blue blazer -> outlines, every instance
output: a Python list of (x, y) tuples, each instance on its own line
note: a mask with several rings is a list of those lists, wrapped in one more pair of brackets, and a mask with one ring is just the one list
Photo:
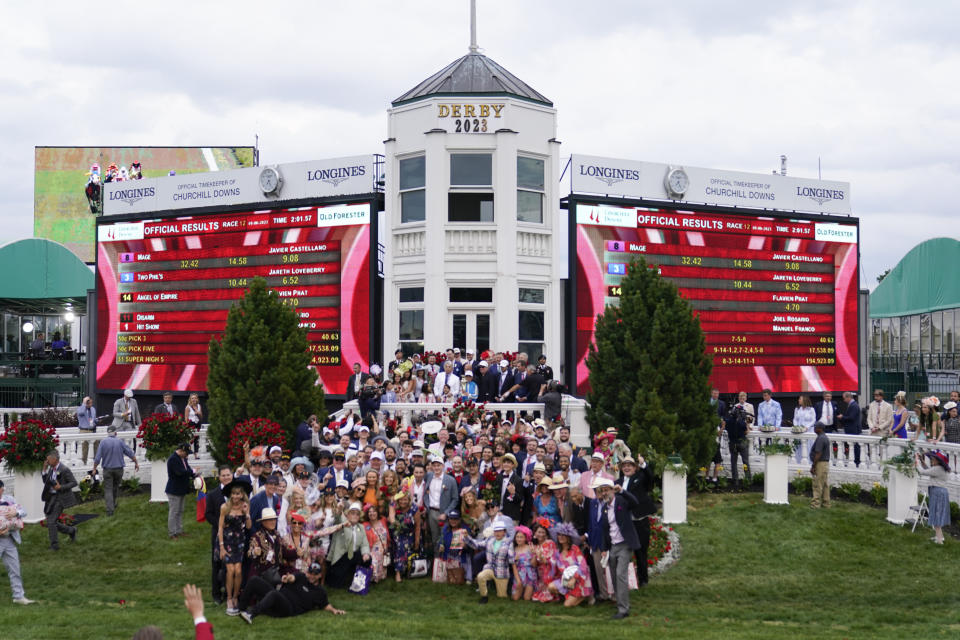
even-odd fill
[(274, 494), (273, 499), (269, 501), (265, 491), (257, 492), (250, 500), (250, 513), (253, 524), (251, 532), (255, 532), (261, 528), (259, 521), (263, 510), (268, 507), (272, 508), (279, 514), (281, 501), (279, 494)]
[(192, 479), (195, 473), (186, 460), (175, 452), (167, 459), (167, 466), (168, 480), (165, 489), (165, 493), (177, 496), (183, 496), (193, 491)]
[(862, 420), (860, 407), (855, 400), (851, 400), (840, 419), (840, 425), (846, 434), (860, 434), (862, 430)]
[(602, 502), (598, 499), (584, 498), (587, 517), (587, 541), (592, 551), (599, 551), (603, 550), (604, 532), (603, 525), (598, 519), (598, 515)]

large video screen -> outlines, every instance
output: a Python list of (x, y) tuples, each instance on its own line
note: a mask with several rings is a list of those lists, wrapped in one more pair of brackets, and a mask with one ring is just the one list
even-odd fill
[(90, 263), (94, 262), (96, 197), (107, 182), (166, 176), (172, 171), (179, 174), (225, 170), (253, 166), (254, 148), (242, 147), (35, 147), (34, 202), (34, 237), (49, 239), (63, 244), (83, 261)]
[(300, 326), (306, 328), (314, 363), (327, 394), (344, 395), (353, 362), (370, 361), (370, 203), (364, 203), (160, 219), (100, 225), (98, 231), (97, 300), (97, 385), (100, 390), (201, 391), (206, 388), (208, 341), (223, 332), (229, 308), (244, 295), (252, 279), (260, 275), (299, 316)]
[(594, 335), (595, 318), (608, 305), (616, 305), (627, 264), (640, 255), (667, 280), (671, 281), (691, 304), (705, 334), (707, 352), (713, 359), (712, 382), (723, 394), (771, 388), (775, 393), (856, 390), (858, 386), (857, 296), (858, 278), (857, 224), (812, 218), (782, 218), (576, 203), (576, 357), (578, 394), (589, 390), (585, 360)]

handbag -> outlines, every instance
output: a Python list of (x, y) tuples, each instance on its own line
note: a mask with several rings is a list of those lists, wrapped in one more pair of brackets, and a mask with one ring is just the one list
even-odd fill
[(426, 577), (430, 572), (430, 561), (416, 554), (412, 554), (408, 559), (409, 567), (408, 578), (419, 578)]
[(448, 565), (446, 569), (447, 579), (447, 584), (460, 585), (465, 584), (465, 571), (463, 567), (458, 564), (456, 566)]
[(447, 581), (447, 566), (445, 561), (438, 557), (433, 561), (432, 582), (441, 583), (445, 584)]
[(383, 556), (383, 561), (382, 563), (384, 567), (389, 567), (391, 563), (391, 557), (389, 553), (385, 553)]
[(358, 566), (353, 577), (351, 584), (348, 588), (348, 591), (356, 595), (366, 595), (369, 591), (372, 581), (373, 572), (371, 568), (363, 566)]

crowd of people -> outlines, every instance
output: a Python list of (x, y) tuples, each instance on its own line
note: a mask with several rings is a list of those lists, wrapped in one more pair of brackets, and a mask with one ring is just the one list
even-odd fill
[[(248, 449), (241, 468), (220, 467), (217, 487), (207, 494), (206, 519), (210, 526), (214, 599), (226, 605), (226, 612), (251, 621), (260, 614), (291, 615), (303, 612), (261, 598), (269, 589), (299, 574), (315, 577), (319, 586), (363, 592), (384, 579), (399, 582), (428, 574), (435, 581), (476, 584), (482, 604), (488, 602), (490, 581), (497, 596), (570, 606), (616, 599), (616, 618), (629, 614), (629, 584), (646, 585), (648, 573), (649, 516), (656, 511), (649, 494), (653, 481), (652, 471), (642, 458), (634, 458), (614, 430), (599, 435), (591, 448), (574, 447), (566, 424), (523, 414), (512, 421), (494, 413), (455, 418), (439, 413), (415, 419), (413, 426), (401, 428), (374, 411), (365, 416), (350, 414), (321, 426), (312, 415), (297, 430), (297, 450), (286, 452), (279, 447)], [(324, 597), (313, 606), (327, 605)]]

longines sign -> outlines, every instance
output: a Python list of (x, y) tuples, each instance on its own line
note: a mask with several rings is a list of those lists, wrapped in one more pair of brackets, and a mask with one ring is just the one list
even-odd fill
[(580, 155), (573, 155), (571, 161), (571, 189), (573, 193), (596, 194), (624, 197), (767, 209), (842, 214), (851, 214), (850, 183), (806, 179), (770, 174), (759, 174)]
[(104, 215), (112, 215), (228, 205), (268, 203), (283, 200), (362, 194), (374, 191), (374, 158), (371, 154), (280, 165), (275, 166), (280, 176), (280, 187), (269, 195), (265, 195), (261, 185), (260, 176), (265, 167), (256, 167), (217, 172), (184, 174), (175, 176), (109, 183), (104, 185)]

